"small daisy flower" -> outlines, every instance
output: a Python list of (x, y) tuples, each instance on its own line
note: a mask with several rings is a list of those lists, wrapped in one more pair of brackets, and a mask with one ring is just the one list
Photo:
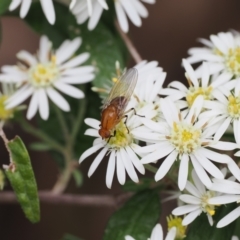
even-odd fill
[(217, 195), (217, 193), (213, 191), (206, 190), (205, 186), (202, 183), (194, 170), (192, 172), (192, 179), (194, 183), (193, 185), (189, 180), (188, 182), (187, 180), (186, 189), (190, 194), (183, 194), (179, 196), (179, 199), (183, 202), (188, 204), (186, 205), (175, 208), (171, 213), (177, 216), (182, 215), (188, 214), (183, 218), (183, 220), (182, 224), (186, 226), (187, 225), (188, 225), (196, 219), (202, 212), (206, 213), (210, 225), (212, 226), (213, 224), (213, 219), (212, 217), (215, 213), (215, 206), (211, 204), (209, 204), (208, 200), (213, 197)]
[[(129, 1), (123, 0), (114, 0), (115, 10), (116, 10), (117, 18), (121, 28), (124, 32), (128, 32), (129, 28), (127, 17), (129, 18), (132, 23), (136, 26), (140, 27), (142, 24), (141, 18), (145, 18), (148, 17), (148, 12), (146, 8), (142, 2), (153, 4), (155, 3), (155, 0), (127, 0)], [(88, 30), (92, 30), (95, 28), (99, 21), (103, 11), (108, 9), (107, 3), (103, 0), (73, 0), (70, 6), (72, 12), (76, 17), (78, 23), (81, 24), (89, 19), (88, 26)]]
[(175, 239), (179, 239), (180, 240), (185, 238), (186, 236), (186, 234), (187, 226), (184, 226), (182, 223), (183, 219), (180, 217), (178, 217), (170, 215), (168, 217), (167, 215), (167, 220), (168, 230), (169, 230), (175, 227), (176, 229), (176, 234)]
[(200, 39), (200, 42), (205, 46), (203, 47), (190, 48), (188, 52), (191, 56), (187, 59), (191, 63), (196, 63), (200, 62), (205, 61), (209, 64), (209, 68), (210, 74), (213, 74), (221, 72), (226, 72), (230, 73), (236, 77), (240, 77), (240, 64), (239, 60), (240, 54), (240, 34), (237, 32), (221, 32), (216, 35), (211, 35), (209, 40), (204, 39)]
[[(209, 204), (213, 204), (217, 205), (226, 204), (234, 202), (239, 203), (240, 201), (240, 184), (230, 180), (221, 179), (223, 180), (215, 179), (214, 178), (213, 183), (211, 189), (225, 194), (221, 196), (217, 196), (210, 199), (208, 200)], [(229, 224), (234, 221), (239, 217), (240, 217), (240, 206), (239, 206), (228, 214), (218, 222), (217, 227), (217, 228), (221, 228)]]
[(81, 163), (89, 156), (101, 149), (100, 153), (96, 157), (91, 165), (88, 174), (88, 178), (92, 175), (102, 160), (103, 160), (104, 156), (109, 154), (109, 159), (107, 168), (106, 179), (106, 184), (108, 188), (111, 188), (112, 183), (115, 170), (116, 168), (117, 176), (118, 180), (120, 184), (124, 185), (126, 178), (126, 171), (131, 179), (135, 182), (139, 181), (135, 168), (142, 174), (145, 174), (145, 169), (138, 158), (137, 153), (140, 147), (135, 142), (134, 136), (131, 132), (138, 127), (140, 123), (138, 116), (134, 115), (128, 117), (126, 124), (122, 119), (115, 127), (113, 136), (108, 139), (102, 139), (99, 135), (99, 131), (100, 121), (94, 119), (86, 118), (84, 122), (92, 128), (86, 130), (85, 135), (96, 137), (94, 141), (93, 146), (84, 152), (81, 156), (79, 162)]
[[(151, 235), (151, 237), (147, 240), (164, 240), (162, 239), (169, 240), (174, 240), (176, 236), (176, 227), (171, 228), (168, 233), (166, 237), (167, 238), (163, 238), (163, 233), (162, 226), (160, 224), (156, 224), (156, 225), (153, 229)], [(133, 237), (129, 236), (125, 236), (125, 240), (136, 240)]]
[(203, 96), (198, 96), (192, 105), (187, 116), (183, 117), (177, 108), (177, 107), (170, 98), (161, 99), (161, 107), (166, 123), (159, 124), (143, 117), (141, 120), (153, 132), (146, 134), (147, 133), (138, 132), (136, 137), (141, 140), (148, 142), (154, 140), (156, 143), (142, 148), (141, 152), (147, 155), (142, 158), (141, 162), (144, 164), (153, 163), (159, 159), (166, 157), (155, 176), (155, 180), (158, 181), (164, 177), (177, 159), (180, 163), (178, 178), (178, 185), (181, 191), (185, 188), (187, 181), (189, 161), (190, 160), (198, 176), (205, 186), (210, 187), (212, 183), (206, 171), (214, 177), (222, 179), (224, 177), (222, 173), (211, 161), (222, 163), (227, 163), (230, 171), (237, 177), (240, 178), (240, 171), (233, 160), (229, 156), (212, 151), (208, 147), (215, 149), (228, 150), (232, 150), (236, 148), (236, 144), (228, 142), (212, 141), (210, 136), (205, 131), (206, 123), (206, 119), (203, 121), (198, 120), (198, 116), (202, 110), (204, 101)]
[(196, 98), (200, 95), (204, 97), (204, 100), (213, 100), (216, 94), (216, 89), (217, 89), (230, 81), (233, 75), (234, 74), (228, 73), (223, 73), (215, 78), (214, 81), (209, 81), (211, 80), (207, 63), (203, 63), (202, 70), (203, 68), (202, 74), (200, 78), (198, 78), (196, 73), (192, 67), (186, 59), (183, 59), (182, 62), (186, 72), (186, 77), (190, 86), (187, 88), (185, 85), (178, 81), (174, 81), (169, 84), (170, 89), (165, 89), (165, 91), (171, 96), (175, 97), (176, 100), (183, 98), (187, 101), (181, 101), (181, 108), (190, 108)]
[[(21, 5), (20, 12), (20, 16), (21, 18), (25, 18), (30, 8), (32, 1), (33, 0), (12, 0), (12, 1), (9, 7), (9, 11), (13, 11), (14, 10)], [(43, 11), (47, 19), (50, 24), (54, 24), (55, 22), (55, 12), (53, 2), (52, 0), (40, 0), (40, 1), (42, 8)]]
[(90, 57), (89, 53), (83, 53), (74, 57), (72, 57), (81, 44), (81, 38), (76, 38), (72, 40), (65, 40), (62, 44), (56, 51), (52, 50), (52, 44), (46, 36), (42, 36), (40, 40), (40, 47), (36, 57), (23, 49), (17, 54), (17, 58), (23, 63), (13, 66), (2, 66), (2, 74), (0, 74), (0, 81), (5, 82), (14, 82), (19, 88), (11, 97), (6, 100), (6, 109), (11, 109), (17, 106), (23, 102), (32, 95), (27, 113), (27, 118), (30, 119), (35, 115), (39, 108), (41, 118), (45, 120), (48, 119), (49, 113), (49, 106), (48, 97), (61, 109), (64, 111), (69, 111), (70, 107), (68, 103), (61, 95), (58, 91), (75, 98), (84, 98), (84, 93), (77, 88), (72, 86), (71, 84), (82, 84), (91, 81), (94, 77), (94, 66), (84, 66), (80, 67), (79, 65), (85, 62)]
[[(202, 114), (201, 117), (210, 116), (213, 120), (209, 123), (209, 127), (216, 130), (214, 137), (215, 140), (219, 140), (223, 135), (231, 124), (232, 122), (233, 126), (233, 130), (235, 137), (236, 141), (240, 137), (238, 136), (239, 132), (238, 129), (240, 125), (240, 80), (239, 78), (236, 82), (234, 89), (231, 90), (225, 89), (225, 91), (216, 91), (215, 98), (217, 100), (211, 101), (206, 101), (205, 106), (205, 108), (210, 110)], [(210, 125), (215, 125), (213, 126)]]

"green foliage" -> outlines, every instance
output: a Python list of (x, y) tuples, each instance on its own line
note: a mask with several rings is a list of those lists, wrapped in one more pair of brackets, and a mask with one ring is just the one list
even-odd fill
[(34, 142), (36, 143), (32, 143), (30, 146), (31, 149), (37, 151), (47, 151), (51, 149), (51, 146), (48, 146), (50, 145), (43, 142)]
[(82, 186), (83, 180), (83, 176), (80, 170), (76, 169), (73, 171), (73, 176), (76, 183), (77, 188), (78, 187)]
[(133, 196), (124, 206), (113, 214), (110, 219), (106, 228), (103, 240), (123, 240), (125, 235), (130, 235), (138, 240), (144, 240), (148, 239), (151, 234), (153, 228), (157, 222), (159, 218), (160, 212), (160, 201), (157, 192), (148, 190), (137, 193)]
[(84, 240), (82, 239), (81, 239), (73, 235), (69, 234), (65, 234), (61, 240)]
[(234, 222), (223, 228), (216, 228), (217, 223), (225, 216), (236, 207), (236, 206), (235, 202), (234, 204), (229, 204), (226, 206), (222, 206), (216, 211), (216, 215), (214, 215), (214, 225), (210, 227), (207, 217), (205, 213), (203, 213), (188, 227), (190, 228), (185, 239), (186, 240), (201, 240), (205, 239), (218, 240), (231, 240), (231, 236), (232, 237), (234, 232), (235, 222)]
[(24, 144), (21, 139), (17, 135), (13, 140), (9, 141), (7, 145), (10, 155), (12, 161), (9, 166), (5, 171), (7, 177), (11, 184), (19, 202), (26, 216), (31, 222), (35, 223), (40, 220), (40, 209), (36, 181), (27, 150)]
[(130, 180), (126, 181), (126, 182), (122, 187), (123, 190), (128, 191), (135, 192), (142, 191), (151, 187), (152, 183), (156, 183), (155, 182), (153, 179), (149, 178), (141, 178), (138, 183), (136, 183)]
[(9, 6), (11, 2), (11, 0), (1, 0), (0, 3), (0, 15), (4, 14), (8, 9)]

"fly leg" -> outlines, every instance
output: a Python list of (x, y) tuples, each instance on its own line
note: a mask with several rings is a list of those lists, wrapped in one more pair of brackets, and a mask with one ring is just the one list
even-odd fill
[(116, 130), (114, 130), (114, 134), (112, 136), (111, 134), (107, 142), (108, 144), (111, 138), (116, 136)]
[[(125, 112), (125, 114), (131, 112), (132, 111), (135, 113), (133, 114), (140, 117), (144, 117), (146, 116), (142, 115), (137, 114), (137, 113), (135, 109), (136, 108), (130, 108), (129, 110)], [(127, 115), (125, 115), (125, 116), (126, 116)]]

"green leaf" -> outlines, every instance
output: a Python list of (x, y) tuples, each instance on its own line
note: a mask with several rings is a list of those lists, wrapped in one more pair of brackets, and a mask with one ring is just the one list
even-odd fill
[(73, 171), (73, 176), (75, 180), (76, 184), (77, 188), (78, 187), (82, 186), (83, 180), (83, 176), (80, 170), (76, 169)]
[(235, 224), (235, 222), (232, 223), (225, 227), (221, 228), (216, 228), (217, 223), (225, 216), (236, 207), (236, 206), (235, 202), (234, 204), (229, 204), (226, 206), (222, 206), (218, 209), (216, 211), (216, 215), (214, 215), (214, 225), (210, 227), (207, 217), (205, 213), (203, 213), (189, 226), (190, 228), (187, 234), (187, 237), (183, 240), (201, 240), (205, 239), (214, 240), (230, 240), (233, 235)]
[(39, 151), (47, 151), (52, 149), (51, 146), (50, 146), (47, 144), (43, 142), (36, 142), (31, 144), (30, 143), (30, 147), (32, 150)]
[(152, 180), (154, 179), (148, 178), (141, 178), (138, 183), (136, 183), (131, 180), (126, 181), (126, 182), (122, 187), (122, 189), (126, 191), (130, 191), (134, 192), (141, 191), (147, 189), (151, 187), (152, 183), (156, 183)]
[(9, 6), (11, 2), (11, 0), (1, 0), (0, 3), (0, 15), (4, 14), (8, 9)]
[(29, 155), (25, 146), (20, 137), (16, 136), (15, 138), (7, 143), (8, 148), (12, 162), (10, 164), (5, 170), (6, 175), (11, 184), (12, 187), (23, 210), (26, 216), (31, 222), (35, 223), (40, 220), (40, 210), (38, 194), (37, 190), (37, 186), (33, 170), (31, 164)]
[(61, 240), (84, 240), (82, 239), (70, 234), (65, 234)]
[(125, 235), (130, 235), (138, 240), (145, 240), (149, 238), (152, 230), (159, 218), (160, 212), (160, 203), (158, 195), (155, 191), (148, 190), (146, 191), (140, 192), (135, 195), (120, 209), (113, 214), (110, 219), (106, 228), (103, 240), (123, 240)]

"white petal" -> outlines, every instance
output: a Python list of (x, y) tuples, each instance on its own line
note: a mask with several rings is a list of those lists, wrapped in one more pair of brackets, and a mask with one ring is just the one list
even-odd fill
[(209, 204), (218, 205), (226, 204), (234, 202), (238, 202), (240, 200), (240, 196), (238, 195), (222, 195), (224, 196), (220, 196), (214, 197), (209, 199), (208, 202)]
[(17, 58), (23, 61), (29, 65), (29, 66), (33, 66), (37, 64), (37, 60), (36, 59), (33, 55), (28, 52), (24, 50), (20, 50), (22, 51), (18, 52), (16, 56), (17, 56)]
[(49, 56), (52, 45), (52, 44), (47, 37), (48, 36), (42, 36), (40, 39), (40, 44), (38, 56), (41, 63), (45, 63), (49, 61)]
[(229, 125), (230, 125), (231, 119), (232, 118), (226, 118), (225, 120), (218, 129), (215, 135), (214, 136), (214, 140), (216, 141), (220, 140), (220, 139), (226, 131)]
[(229, 159), (231, 159), (229, 163), (228, 164), (228, 168), (230, 171), (239, 182), (240, 180), (240, 170), (238, 166), (234, 160), (229, 157)]
[(49, 106), (48, 99), (46, 94), (45, 89), (40, 88), (38, 91), (38, 97), (39, 111), (40, 115), (43, 120), (47, 120), (49, 116)]
[(140, 27), (142, 23), (141, 19), (138, 14), (136, 10), (130, 1), (126, 0), (122, 0), (120, 1), (127, 15), (134, 25)]
[(131, 160), (135, 167), (141, 174), (145, 174), (145, 169), (141, 162), (138, 158), (136, 154), (134, 152), (130, 147), (126, 147), (127, 154), (130, 156)]
[(68, 95), (75, 98), (82, 98), (84, 97), (84, 93), (79, 89), (70, 85), (60, 82), (56, 82), (55, 84), (54, 82), (54, 86), (59, 90), (67, 95)]
[(108, 148), (103, 148), (94, 160), (90, 167), (90, 168), (88, 172), (88, 177), (92, 177), (91, 176), (95, 171), (98, 166), (104, 157), (108, 150)]
[(85, 124), (86, 124), (91, 127), (95, 129), (99, 129), (100, 123), (100, 121), (92, 118), (87, 118), (84, 120)]
[(226, 163), (230, 162), (230, 159), (227, 155), (215, 152), (211, 150), (205, 148), (201, 148), (200, 150), (199, 148), (199, 152), (205, 156), (207, 158), (215, 162), (222, 163)]
[(190, 213), (185, 217), (184, 218), (182, 222), (183, 227), (184, 226), (188, 225), (196, 219), (202, 212), (202, 210), (200, 209), (198, 209)]
[(121, 148), (119, 152), (123, 161), (123, 163), (127, 172), (129, 176), (132, 180), (133, 181), (137, 183), (138, 181), (139, 183), (139, 180), (132, 163), (131, 160), (127, 154), (124, 148)]
[(22, 0), (12, 0), (12, 1), (9, 6), (9, 11), (12, 11), (16, 9), (20, 4)]
[[(69, 41), (66, 47), (59, 46), (61, 47), (56, 51), (56, 60), (57, 64), (61, 64), (62, 63), (68, 59), (77, 51), (80, 46), (82, 42), (82, 39), (79, 37), (77, 37), (74, 39), (70, 42)], [(65, 44), (64, 42), (63, 44)]]
[(198, 87), (199, 85), (199, 83), (195, 73), (192, 67), (185, 58), (184, 60), (183, 58), (182, 62), (185, 69), (187, 73), (189, 80), (192, 82), (195, 87)]
[(70, 107), (67, 101), (63, 98), (61, 94), (59, 94), (54, 88), (48, 87), (50, 88), (46, 88), (46, 91), (48, 96), (58, 107), (64, 111), (70, 111)]
[(193, 204), (200, 205), (201, 201), (200, 198), (198, 198), (194, 196), (187, 194), (183, 194), (179, 196), (179, 199), (184, 202), (189, 204)]
[(93, 30), (95, 28), (99, 21), (101, 17), (103, 10), (102, 6), (97, 2), (96, 2), (93, 7), (93, 13), (89, 20), (88, 24), (88, 28), (89, 30)]
[(34, 91), (34, 89), (30, 86), (25, 86), (27, 87), (23, 87), (20, 89), (6, 101), (6, 108), (9, 109), (10, 109), (20, 104), (28, 98)]
[(78, 76), (63, 77), (60, 79), (58, 80), (64, 83), (71, 84), (83, 84), (89, 82), (94, 79), (95, 75), (93, 74), (86, 74)]
[(158, 181), (162, 179), (167, 173), (173, 164), (176, 159), (176, 158), (178, 154), (176, 151), (173, 151), (172, 153), (168, 155), (168, 156), (163, 162), (157, 172), (155, 176), (155, 181)]
[(178, 176), (178, 184), (179, 188), (181, 191), (185, 188), (187, 180), (188, 174), (188, 172), (189, 158), (187, 154), (183, 154), (183, 155), (180, 160), (180, 164)]
[(71, 59), (65, 63), (61, 66), (61, 69), (71, 68), (76, 67), (80, 65), (89, 59), (90, 55), (90, 54), (86, 52), (87, 53), (83, 53)]
[(104, 147), (104, 143), (102, 142), (98, 144), (93, 146), (94, 147), (92, 147), (88, 149), (84, 152), (83, 153), (80, 158), (79, 161), (79, 163), (82, 163), (83, 161), (84, 160), (91, 155), (97, 151), (101, 148)]
[(205, 171), (196, 158), (192, 155), (190, 157), (193, 164), (194, 170), (195, 168), (196, 173), (201, 181), (203, 182), (203, 184), (209, 188), (211, 187), (212, 183), (209, 177), (206, 173)]
[(153, 240), (157, 240), (161, 239), (159, 240), (163, 239), (163, 232), (162, 228), (160, 224), (156, 224), (156, 225), (153, 229), (151, 234), (151, 238), (149, 239)]
[(47, 19), (50, 24), (54, 24), (55, 22), (56, 17), (55, 16), (55, 12), (52, 0), (40, 0), (40, 2), (42, 6), (43, 11)]
[(26, 16), (29, 10), (32, 0), (24, 0), (21, 5), (20, 13), (20, 17), (23, 18)]
[(211, 35), (210, 38), (213, 43), (223, 54), (227, 54), (228, 50), (225, 44), (220, 40), (218, 36), (214, 35)]
[(142, 158), (141, 162), (144, 164), (150, 163), (162, 158), (163, 157), (164, 157), (169, 154), (169, 153), (173, 151), (174, 147), (169, 144), (166, 144), (165, 148), (164, 149), (160, 149), (154, 152), (149, 154), (146, 156)]
[(200, 192), (198, 190), (191, 182), (187, 181), (186, 186), (187, 187), (185, 187), (188, 192), (197, 197), (200, 198), (201, 196)]
[(196, 210), (200, 208), (198, 205), (183, 205), (185, 206), (181, 206), (176, 208), (172, 211), (172, 214), (178, 216), (183, 215)]
[(172, 227), (167, 234), (165, 240), (174, 240), (176, 236), (177, 232), (177, 228), (176, 227)]
[(217, 142), (213, 144), (212, 143), (210, 147), (215, 149), (222, 150), (227, 150), (227, 151), (236, 149), (237, 148), (237, 144), (236, 143), (228, 142), (219, 141)]
[(116, 166), (115, 161), (116, 163), (115, 155), (115, 151), (112, 151), (110, 155), (107, 168), (106, 179), (106, 184), (109, 189), (111, 189), (113, 178), (115, 170), (115, 164)]
[(122, 185), (125, 183), (126, 178), (126, 174), (123, 162), (122, 161), (124, 160), (122, 160), (120, 155), (118, 151), (117, 154), (117, 175), (119, 183)]
[(119, 23), (121, 28), (125, 33), (128, 32), (129, 28), (129, 27), (126, 15), (119, 1), (114, 1), (116, 12), (118, 20)]
[(229, 224), (235, 220), (240, 216), (240, 207), (237, 207), (237, 208), (228, 214), (218, 222), (217, 227), (217, 228), (221, 228)]
[(38, 96), (38, 92), (34, 92), (36, 93), (33, 93), (32, 98), (31, 98), (27, 113), (27, 119), (32, 119), (32, 118), (36, 113), (38, 109), (38, 98), (39, 100)]

